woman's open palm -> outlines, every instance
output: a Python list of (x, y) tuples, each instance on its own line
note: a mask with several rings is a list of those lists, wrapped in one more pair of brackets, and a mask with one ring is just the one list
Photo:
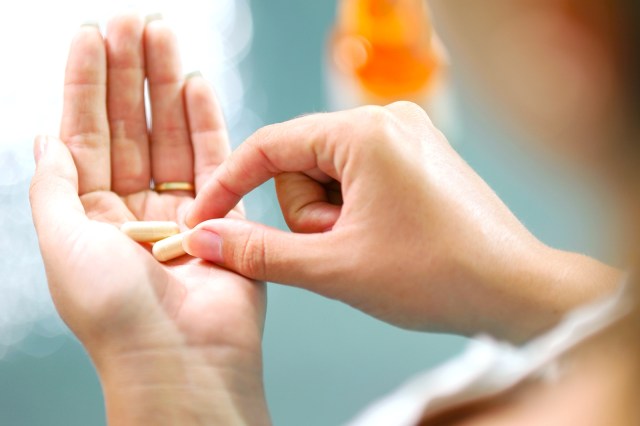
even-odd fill
[[(156, 20), (146, 25), (137, 17), (123, 16), (110, 21), (105, 39), (94, 26), (83, 26), (72, 43), (66, 71), (64, 107), (60, 141), (41, 137), (36, 148), (38, 163), (31, 190), (32, 207), (50, 287), (57, 309), (99, 364), (104, 349), (111, 356), (165, 348), (207, 349), (207, 357), (236, 352), (259, 371), (261, 337), (265, 310), (263, 285), (197, 259), (185, 256), (162, 265), (153, 258), (148, 247), (131, 240), (117, 229), (126, 220), (174, 220), (184, 228), (184, 214), (196, 194), (182, 191), (155, 192), (150, 185), (165, 182), (194, 182), (196, 192), (230, 151), (222, 115), (211, 90), (199, 76), (185, 80), (181, 71), (175, 38), (162, 21)], [(145, 103), (145, 80), (148, 86), (151, 124), (147, 123)], [(238, 207), (230, 215), (243, 216)]]

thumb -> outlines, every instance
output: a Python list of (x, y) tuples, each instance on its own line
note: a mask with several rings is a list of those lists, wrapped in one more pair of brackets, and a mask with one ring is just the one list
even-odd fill
[(318, 285), (339, 276), (340, 266), (338, 247), (343, 246), (333, 241), (335, 232), (319, 234), (294, 234), (243, 220), (227, 219), (214, 219), (202, 223), (187, 234), (183, 243), (185, 251), (191, 255), (217, 264), (253, 279), (295, 285), (313, 290)]
[(45, 136), (37, 136), (34, 147), (34, 155), (36, 159), (36, 170), (31, 182), (30, 191), (30, 200), (33, 218), (41, 245), (55, 244), (59, 237), (67, 236), (73, 229), (77, 229), (87, 219), (82, 205), (78, 195), (78, 174), (72, 157), (66, 146), (56, 138)]

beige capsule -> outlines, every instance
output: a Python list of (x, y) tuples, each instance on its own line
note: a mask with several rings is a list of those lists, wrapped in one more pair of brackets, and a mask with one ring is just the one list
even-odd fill
[(180, 232), (179, 226), (177, 223), (169, 221), (134, 221), (130, 222), (126, 222), (120, 226), (120, 230), (135, 241), (140, 242), (155, 242), (177, 234)]
[(152, 250), (153, 255), (159, 262), (165, 262), (186, 254), (182, 244), (186, 233), (180, 233), (154, 243)]

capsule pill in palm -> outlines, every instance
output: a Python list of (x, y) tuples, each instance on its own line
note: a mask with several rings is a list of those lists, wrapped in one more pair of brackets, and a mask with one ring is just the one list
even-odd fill
[(169, 221), (134, 221), (130, 222), (126, 222), (120, 226), (120, 230), (135, 241), (140, 242), (155, 242), (177, 234), (180, 232), (179, 226), (177, 223)]
[(152, 250), (153, 255), (159, 262), (165, 262), (186, 254), (182, 244), (186, 233), (180, 233), (154, 243)]

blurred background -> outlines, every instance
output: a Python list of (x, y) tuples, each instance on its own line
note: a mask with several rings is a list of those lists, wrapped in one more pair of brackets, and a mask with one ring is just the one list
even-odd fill
[[(376, 48), (377, 33), (366, 33), (346, 8), (336, 20), (337, 1), (293, 0), (186, 0), (181, 1), (27, 0), (0, 3), (0, 256), (0, 425), (104, 425), (104, 409), (99, 384), (89, 359), (56, 314), (49, 297), (28, 204), (28, 183), (34, 168), (30, 149), (35, 133), (57, 133), (61, 109), (63, 72), (69, 42), (76, 28), (85, 21), (98, 21), (103, 29), (109, 16), (132, 10), (144, 15), (161, 12), (178, 34), (186, 71), (199, 70), (213, 83), (221, 99), (235, 147), (260, 126), (308, 113), (384, 100), (389, 94), (388, 81), (371, 75), (364, 64)], [(368, 404), (418, 372), (438, 364), (460, 352), (466, 341), (461, 337), (410, 332), (392, 327), (336, 302), (299, 290), (270, 284), (268, 313), (264, 344), (266, 389), (274, 425), (327, 425), (344, 423)], [(453, 64), (448, 70), (436, 39), (417, 22), (407, 23), (413, 38), (423, 41), (424, 54), (409, 65), (422, 70), (412, 86), (399, 89), (400, 97), (421, 101), (439, 123), (458, 151), (489, 183), (533, 233), (552, 246), (579, 251), (607, 260), (613, 236), (603, 226), (603, 212), (584, 181), (569, 178), (554, 160), (532, 150), (505, 123), (501, 123), (465, 85), (468, 76)], [(286, 228), (277, 207), (272, 182), (247, 197), (249, 219)], [(396, 37), (392, 31), (383, 37)]]

